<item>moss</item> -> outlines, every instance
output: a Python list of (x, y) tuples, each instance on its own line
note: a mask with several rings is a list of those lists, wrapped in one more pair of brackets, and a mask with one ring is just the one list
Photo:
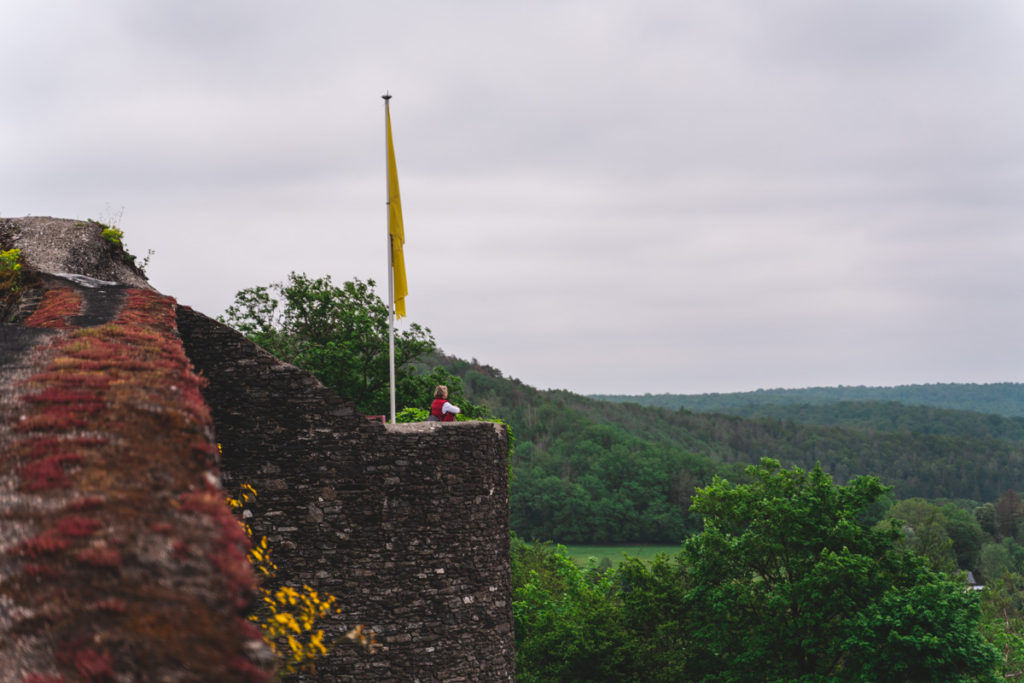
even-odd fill
[(72, 453), (60, 453), (42, 458), (28, 463), (21, 468), (19, 475), (22, 481), (20, 489), (24, 491), (34, 492), (59, 488), (63, 489), (70, 488), (71, 483), (66, 474), (63, 466), (79, 464), (82, 459), (80, 455)]
[(67, 320), (71, 317), (79, 314), (83, 301), (81, 295), (70, 288), (63, 287), (47, 290), (36, 311), (23, 323), (25, 327), (48, 328), (66, 328), (71, 326)]
[[(31, 319), (33, 325), (69, 328), (46, 347), (47, 366), (24, 382), (23, 418), (11, 425), (15, 443), (0, 458), (0, 470), (17, 474), (20, 487), (42, 496), (76, 496), (34, 520), (40, 531), (9, 551), (21, 560), (20, 571), (2, 588), (43, 616), (22, 627), (57, 644), (57, 666), (69, 680), (103, 680), (186, 670), (201, 680), (269, 680), (270, 672), (247, 663), (238, 613), (254, 596), (255, 578), (245, 558), (249, 543), (224, 502), (223, 492), (208, 481), (217, 461), (209, 410), (201, 396), (202, 379), (193, 371), (176, 334), (173, 300), (150, 291), (128, 290), (120, 313), (111, 323), (83, 329), (70, 328), (82, 302), (73, 290), (50, 290)], [(100, 632), (104, 647), (94, 646)]]

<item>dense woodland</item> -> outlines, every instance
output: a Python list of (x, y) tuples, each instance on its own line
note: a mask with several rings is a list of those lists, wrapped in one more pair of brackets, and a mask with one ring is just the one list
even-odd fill
[[(784, 470), (769, 459), (747, 469), (745, 485), (719, 479), (698, 491), (693, 506), (706, 520), (703, 529), (688, 538), (675, 556), (664, 555), (649, 564), (627, 557), (616, 569), (580, 568), (560, 548), (512, 539), (518, 681), (848, 681), (869, 682), (1015, 680), (1024, 673), (1024, 581), (1019, 560), (1001, 565), (983, 590), (970, 590), (960, 573), (949, 568), (950, 539), (941, 532), (945, 523), (978, 529), (970, 513), (950, 515), (923, 501), (879, 515), (885, 490), (875, 477), (856, 478), (848, 486), (837, 486), (823, 471)], [(1005, 536), (1002, 543), (983, 547), (1007, 554), (1006, 546), (1021, 547)]]
[(477, 363), (447, 358), (440, 361), (449, 372), (461, 377), (466, 397), (505, 419), (514, 429), (517, 445), (513, 456), (512, 525), (522, 537), (569, 543), (676, 543), (701, 525), (688, 510), (695, 487), (708, 484), (715, 473), (738, 480), (744, 467), (766, 457), (807, 470), (819, 465), (841, 485), (860, 475), (873, 475), (892, 488), (893, 499), (916, 498), (992, 502), (1009, 489), (1024, 490), (1024, 425), (1021, 420), (973, 412), (905, 405), (897, 402), (796, 406), (765, 406), (763, 418), (699, 413), (596, 400), (563, 391), (539, 391)]
[(1007, 383), (973, 384), (943, 383), (886, 387), (847, 386), (794, 389), (763, 389), (747, 392), (695, 394), (596, 395), (592, 398), (617, 402), (628, 402), (674, 410), (682, 408), (696, 412), (717, 412), (733, 414), (748, 406), (783, 405), (816, 405), (843, 402), (895, 402), (907, 405), (930, 406), (1013, 417), (1024, 417), (1024, 383)]
[[(502, 420), (510, 429), (511, 516), (518, 676), (523, 681), (1008, 680), (1024, 675), (1024, 502), (1024, 385), (932, 385), (886, 389), (854, 387), (691, 397), (615, 397), (616, 401), (532, 388), (490, 366), (442, 355), (427, 328), (413, 326), (400, 337), (399, 402), (402, 420), (424, 419), (433, 384), (445, 382), (467, 418)], [(386, 413), (386, 391), (380, 382), (386, 309), (368, 281), (343, 284), (292, 274), (287, 282), (240, 291), (225, 320), (284, 359), (306, 368), (368, 415)], [(628, 558), (616, 568), (579, 568), (551, 543), (653, 543), (679, 545), (679, 554), (647, 564)], [(967, 577), (985, 585), (982, 591), (968, 590)]]

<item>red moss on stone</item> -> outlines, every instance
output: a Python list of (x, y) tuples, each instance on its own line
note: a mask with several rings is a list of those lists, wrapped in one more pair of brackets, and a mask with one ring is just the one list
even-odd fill
[(59, 519), (55, 527), (58, 532), (65, 536), (70, 537), (90, 536), (97, 530), (102, 527), (102, 523), (94, 519), (84, 517), (72, 516), (69, 516)]
[(51, 530), (26, 540), (15, 546), (10, 552), (16, 555), (20, 555), (32, 558), (40, 558), (44, 556), (62, 551), (70, 546), (70, 542), (67, 538), (60, 536)]
[(74, 404), (76, 410), (81, 410), (92, 412), (102, 409), (103, 405), (98, 394), (94, 391), (87, 391), (67, 389), (51, 386), (36, 394), (28, 395), (22, 399), (30, 403), (41, 403)]
[(71, 288), (59, 287), (47, 291), (36, 310), (24, 323), (25, 327), (48, 328), (69, 328), (68, 318), (79, 314), (83, 302), (80, 295)]
[(99, 652), (92, 648), (84, 645), (80, 642), (68, 645), (63, 649), (58, 650), (56, 654), (58, 661), (66, 666), (73, 667), (77, 673), (88, 681), (106, 681), (114, 679), (114, 672), (112, 666), (112, 661), (109, 651)]
[(32, 376), (32, 382), (41, 384), (46, 383), (52, 383), (58, 386), (64, 386), (102, 390), (108, 388), (113, 378), (97, 371), (92, 372), (60, 370), (62, 371), (46, 371)]
[(123, 566), (123, 559), (121, 553), (115, 548), (110, 547), (106, 545), (99, 545), (86, 548), (80, 551), (75, 555), (75, 559), (82, 563), (96, 567), (106, 567), (110, 568)]
[(85, 511), (98, 509), (104, 505), (104, 499), (98, 496), (85, 496), (77, 499), (70, 502), (65, 506), (64, 510), (69, 512), (74, 511)]
[(108, 597), (97, 601), (88, 606), (88, 608), (105, 612), (122, 613), (125, 611), (126, 605), (125, 601), (116, 597)]
[(84, 427), (89, 423), (76, 412), (69, 410), (50, 410), (39, 414), (25, 416), (14, 425), (13, 429), (18, 432), (32, 432), (37, 431), (64, 432)]
[[(68, 332), (47, 345), (48, 366), (25, 381), (24, 418), (10, 426), (16, 441), (0, 458), (0, 467), (18, 474), (20, 488), (47, 496), (67, 487), (82, 494), (38, 520), (44, 531), (13, 548), (10, 553), (24, 560), (17, 582), (27, 593), (21, 600), (39, 611), (60, 610), (61, 620), (41, 624), (57, 645), (57, 663), (69, 679), (99, 680), (186, 671), (202, 680), (267, 681), (271, 673), (248, 662), (244, 643), (259, 636), (241, 630), (247, 625), (238, 615), (254, 596), (255, 577), (247, 560), (248, 540), (225, 504), (223, 491), (210, 483), (218, 461), (209, 410), (200, 392), (205, 381), (193, 371), (176, 332), (173, 300), (147, 290), (127, 290), (119, 315), (110, 323)], [(62, 323), (79, 311), (55, 306), (64, 300), (52, 295), (34, 323), (44, 324), (44, 313)], [(105, 650), (98, 650), (93, 639), (97, 621), (102, 619)]]
[(32, 577), (40, 577), (50, 579), (60, 578), (65, 574), (61, 568), (48, 565), (33, 563), (25, 563), (22, 568), (25, 574)]
[(60, 488), (69, 488), (71, 484), (65, 473), (64, 464), (79, 464), (82, 459), (80, 455), (68, 453), (60, 453), (27, 463), (19, 472), (21, 480), (20, 490), (31, 492)]

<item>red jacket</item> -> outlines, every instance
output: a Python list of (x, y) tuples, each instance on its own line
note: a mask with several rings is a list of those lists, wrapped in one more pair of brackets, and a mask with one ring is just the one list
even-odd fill
[(430, 414), (433, 415), (442, 421), (455, 421), (455, 413), (443, 413), (443, 405), (448, 402), (446, 398), (437, 398), (431, 403)]

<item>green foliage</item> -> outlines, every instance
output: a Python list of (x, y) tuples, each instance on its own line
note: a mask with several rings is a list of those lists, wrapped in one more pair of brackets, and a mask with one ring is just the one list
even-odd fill
[[(928, 567), (926, 560), (901, 547), (900, 523), (865, 524), (865, 512), (886, 490), (875, 477), (863, 477), (839, 487), (822, 471), (783, 470), (776, 461), (766, 460), (747, 469), (748, 482), (734, 485), (719, 477), (696, 494), (694, 507), (704, 515), (705, 529), (688, 540), (677, 557), (659, 556), (652, 563), (629, 557), (614, 570), (578, 567), (563, 548), (512, 540), (514, 604), (518, 678), (525, 681), (916, 681), (993, 680), (1000, 658), (993, 643), (1006, 653), (1003, 670), (1009, 674), (1020, 663), (1020, 642), (1014, 630), (999, 629), (997, 615), (1019, 615), (1012, 593), (989, 606), (982, 624), (978, 593)], [(901, 508), (905, 515), (937, 520), (936, 511), (920, 505)]]
[(1024, 516), (1024, 504), (1016, 491), (1008, 489), (995, 504), (998, 536), (1002, 538), (1016, 538), (1021, 525), (1021, 521)]
[[(947, 433), (935, 426), (930, 434), (904, 430), (908, 422), (894, 418), (899, 431), (803, 424), (779, 419), (749, 419), (597, 401), (564, 391), (539, 391), (478, 362), (441, 357), (440, 365), (462, 378), (467, 396), (504, 418), (515, 429), (518, 447), (512, 464), (515, 477), (511, 492), (512, 527), (525, 537), (553, 539), (565, 543), (675, 543), (698, 527), (699, 519), (687, 510), (694, 488), (708, 483), (714, 474), (738, 478), (744, 466), (769, 456), (786, 465), (809, 469), (818, 464), (840, 484), (860, 475), (874, 475), (893, 488), (896, 497), (990, 500), (1008, 488), (1024, 488), (1024, 443), (1010, 439), (1016, 420), (974, 415), (955, 422), (972, 434), (1000, 434), (976, 438)], [(882, 497), (863, 513), (879, 520), (889, 504)], [(960, 551), (976, 557), (981, 547), (961, 535)], [(948, 414), (934, 409), (933, 426), (942, 423)], [(884, 407), (903, 411), (904, 407), (892, 402)], [(957, 557), (961, 568), (971, 560)], [(659, 515), (664, 523), (651, 523)]]
[(559, 681), (642, 681), (644, 668), (632, 646), (632, 625), (623, 620), (613, 573), (602, 573), (593, 568), (580, 569), (560, 547), (556, 552), (544, 555), (547, 577), (534, 570), (529, 580), (515, 589), (513, 607), (516, 637), (516, 679), (524, 683)]
[(120, 218), (121, 212), (117, 212), (115, 217), (105, 222), (89, 219), (88, 223), (101, 228), (101, 237), (110, 243), (120, 252), (123, 262), (133, 267), (139, 272), (145, 274), (145, 270), (154, 252), (150, 249), (140, 264), (136, 264), (136, 256), (130, 253), (124, 243), (124, 231), (115, 224)]
[(976, 571), (980, 557), (980, 550), (988, 538), (971, 512), (950, 502), (942, 506), (941, 511), (945, 520), (945, 529), (952, 543), (952, 547), (958, 568), (965, 571)]
[(1002, 679), (1015, 680), (1024, 676), (1024, 576), (1016, 573), (1007, 573), (1000, 579), (989, 582), (981, 593), (981, 608), (982, 612), (981, 631), (989, 642), (999, 651), (1001, 658), (998, 672)]
[(0, 251), (0, 276), (5, 276), (9, 274), (16, 274), (21, 270), (22, 266), (21, 262), (20, 249), (11, 249)]
[(123, 247), (123, 240), (124, 234), (122, 230), (116, 227), (107, 226), (102, 229), (101, 236), (112, 244), (118, 247)]
[(656, 395), (596, 395), (592, 397), (607, 401), (636, 403), (640, 405), (677, 410), (681, 408), (697, 412), (712, 412), (749, 415), (748, 410), (760, 411), (766, 406), (809, 406), (847, 402), (896, 402), (911, 406), (929, 406), (1013, 417), (1024, 417), (1024, 383), (965, 384), (945, 383), (888, 387), (845, 386), (796, 389), (761, 389), (749, 392), (700, 394), (696, 395), (662, 394)]
[(585, 565), (592, 561), (596, 561), (599, 567), (613, 568), (625, 561), (635, 559), (650, 563), (659, 555), (672, 554), (678, 552), (681, 544), (623, 545), (582, 545), (568, 544), (564, 546), (568, 554), (577, 564)]
[(409, 406), (404, 408), (400, 411), (396, 411), (396, 423), (405, 423), (422, 422), (427, 420), (429, 416), (429, 409), (414, 407)]
[(21, 283), (21, 277), (23, 265), (21, 262), (21, 253), (20, 249), (0, 250), (0, 293), (7, 294), (14, 294), (19, 291)]
[(566, 581), (560, 570), (561, 562), (556, 556), (560, 554), (568, 555), (563, 546), (555, 547), (550, 541), (530, 543), (523, 541), (513, 531), (510, 535), (511, 574), (511, 584), (513, 591), (524, 587), (529, 583), (534, 583), (553, 595), (564, 593), (566, 586)]
[(23, 286), (23, 265), (21, 261), (21, 251), (15, 248), (6, 250), (0, 249), (0, 321), (6, 321), (9, 313), (17, 306)]
[[(564, 391), (539, 391), (476, 361), (442, 358), (440, 364), (453, 374), (462, 376), (468, 398), (503, 416), (516, 431), (518, 447), (512, 466), (516, 477), (512, 490), (512, 527), (526, 537), (547, 538), (566, 543), (674, 543), (697, 527), (699, 520), (687, 510), (694, 487), (707, 484), (715, 473), (737, 479), (745, 465), (769, 456), (789, 467), (813, 468), (817, 463), (840, 484), (860, 475), (874, 475), (893, 488), (895, 497), (908, 497), (987, 500), (1010, 488), (1024, 489), (1024, 443), (1011, 439), (1020, 420), (961, 413), (945, 432), (940, 426), (950, 415), (938, 409), (911, 422), (895, 416), (888, 425), (898, 431), (882, 431), (884, 420), (875, 428), (822, 426), (769, 418), (749, 419), (594, 400)], [(675, 518), (651, 536), (644, 530), (659, 512), (676, 507)], [(626, 488), (601, 461), (619, 461), (623, 470), (640, 473)], [(659, 484), (642, 481), (652, 469), (636, 460), (658, 461)], [(881, 498), (864, 512), (879, 519), (887, 506)], [(637, 510), (631, 503), (638, 485), (649, 502)], [(589, 430), (596, 427), (610, 430), (615, 435), (590, 439)], [(905, 405), (883, 404), (894, 416), (905, 415)], [(909, 425), (923, 429), (930, 424), (930, 434), (906, 430)], [(979, 437), (963, 436), (955, 430), (960, 428)]]
[(836, 403), (791, 405), (787, 404), (751, 404), (728, 409), (727, 413), (746, 418), (770, 418), (819, 425), (838, 426), (889, 432), (913, 432), (919, 434), (942, 436), (960, 436), (975, 439), (1003, 439), (1015, 441), (1024, 440), (1024, 417), (1010, 417), (968, 410), (925, 406), (907, 405), (894, 401), (841, 401)]
[(891, 520), (897, 521), (901, 529), (903, 545), (927, 560), (932, 569), (953, 574), (957, 566), (952, 540), (947, 530), (949, 523), (942, 511), (938, 506), (918, 498), (900, 501), (890, 508), (886, 515), (887, 520), (878, 524), (886, 525)]
[(537, 538), (550, 538), (569, 543), (679, 543), (698, 523), (686, 513), (690, 497), (702, 474), (714, 469), (708, 462), (685, 452), (646, 444), (613, 427), (586, 424), (578, 430), (557, 434), (542, 453), (532, 445), (520, 444), (513, 459), (515, 475), (511, 496), (511, 522), (514, 529)]
[[(328, 654), (331, 644), (325, 644), (322, 621), (333, 613), (339, 613), (336, 596), (322, 595), (305, 584), (300, 590), (286, 585), (270, 586), (266, 582), (274, 579), (278, 568), (271, 558), (271, 549), (265, 536), (255, 543), (252, 529), (248, 524), (238, 521), (253, 544), (246, 557), (263, 581), (259, 587), (261, 600), (249, 618), (259, 629), (264, 640), (279, 661), (275, 680), (304, 670), (315, 671), (315, 660)], [(255, 488), (246, 483), (241, 486), (238, 496), (227, 496), (226, 501), (232, 510), (242, 510), (258, 496)], [(377, 646), (371, 635), (372, 647)]]
[(567, 392), (537, 391), (489, 366), (443, 356), (439, 361), (448, 372), (461, 377), (468, 398), (502, 417), (514, 433), (516, 447), (511, 457), (513, 477), (510, 494), (511, 527), (524, 537), (556, 540), (565, 543), (648, 543), (679, 544), (684, 536), (698, 528), (699, 521), (686, 513), (695, 487), (710, 480), (711, 474), (731, 471), (706, 455), (698, 455), (676, 444), (661, 444), (629, 434), (628, 427), (587, 413), (585, 404), (593, 403)]
[(979, 635), (977, 597), (959, 584), (928, 568), (923, 558), (898, 549), (899, 532), (894, 524), (870, 528), (857, 521), (859, 513), (886, 490), (875, 477), (856, 478), (847, 486), (836, 486), (822, 470), (782, 470), (777, 462), (767, 459), (747, 469), (753, 483), (733, 485), (719, 477), (708, 487), (699, 491), (693, 507), (704, 515), (705, 529), (683, 544), (692, 586), (687, 596), (690, 613), (703, 615), (694, 632), (687, 668), (691, 679), (742, 680), (835, 680), (866, 681), (945, 680), (988, 676), (996, 656)]
[[(353, 401), (364, 414), (386, 414), (390, 412), (388, 352), (388, 306), (374, 293), (375, 282), (354, 279), (336, 287), (329, 277), (315, 278), (292, 272), (286, 282), (240, 290), (220, 320), (235, 328), (279, 358), (309, 371), (338, 394)], [(395, 330), (396, 404), (399, 408), (428, 405), (433, 392), (435, 375), (423, 376), (416, 373), (415, 364), (436, 348), (429, 329), (412, 322), (406, 330)]]

